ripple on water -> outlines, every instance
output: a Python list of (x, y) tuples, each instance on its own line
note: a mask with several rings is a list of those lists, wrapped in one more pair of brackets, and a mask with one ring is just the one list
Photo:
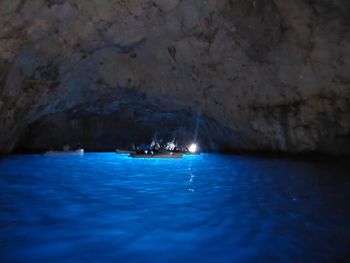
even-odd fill
[(347, 168), (329, 164), (318, 164), (291, 161), (204, 154), (197, 156), (186, 156), (180, 160), (158, 159), (130, 159), (125, 155), (117, 155), (113, 153), (89, 153), (81, 157), (71, 156), (17, 155), (0, 160), (0, 262), (116, 261), (140, 262), (189, 261), (225, 262), (254, 261), (324, 261), (345, 260), (349, 257), (348, 246), (350, 239), (350, 210), (348, 205), (350, 180)]

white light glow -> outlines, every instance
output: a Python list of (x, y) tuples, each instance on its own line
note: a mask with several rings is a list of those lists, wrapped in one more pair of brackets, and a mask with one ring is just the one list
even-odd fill
[(190, 151), (188, 152), (195, 153), (197, 150), (197, 145), (195, 144), (191, 144), (188, 149)]

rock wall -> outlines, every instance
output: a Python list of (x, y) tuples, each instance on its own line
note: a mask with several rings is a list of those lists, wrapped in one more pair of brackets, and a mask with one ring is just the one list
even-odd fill
[[(102, 149), (109, 145), (141, 138), (158, 132), (192, 138), (198, 134), (202, 144), (217, 149), (247, 150), (251, 151), (318, 152), (336, 154), (350, 154), (350, 2), (346, 0), (189, 0), (185, 1), (177, 0), (89, 0), (1, 0), (0, 8), (0, 152), (11, 152), (14, 148), (32, 150), (48, 147), (49, 141), (55, 145), (76, 140), (82, 136), (92, 149)], [(47, 137), (47, 133), (53, 130), (61, 131), (55, 136)], [(140, 122), (140, 108), (145, 112)], [(94, 124), (100, 135), (93, 128)]]

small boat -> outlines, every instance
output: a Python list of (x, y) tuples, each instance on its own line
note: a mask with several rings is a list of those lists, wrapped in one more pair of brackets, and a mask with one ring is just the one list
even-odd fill
[(128, 156), (131, 158), (182, 158), (183, 156), (183, 154), (182, 153), (170, 152), (167, 152), (163, 153), (156, 153), (152, 154), (138, 153), (132, 153)]
[(45, 155), (51, 155), (49, 156), (56, 155), (76, 155), (80, 156), (84, 155), (84, 149), (78, 149), (78, 150), (62, 151), (51, 151), (45, 152)]

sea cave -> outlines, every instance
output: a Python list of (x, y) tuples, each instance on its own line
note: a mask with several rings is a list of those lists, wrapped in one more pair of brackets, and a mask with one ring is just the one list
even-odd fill
[(350, 178), (349, 174), (350, 140), (350, 1), (343, 0), (81, 0), (0, 0), (0, 262), (335, 262), (349, 262), (350, 222)]

